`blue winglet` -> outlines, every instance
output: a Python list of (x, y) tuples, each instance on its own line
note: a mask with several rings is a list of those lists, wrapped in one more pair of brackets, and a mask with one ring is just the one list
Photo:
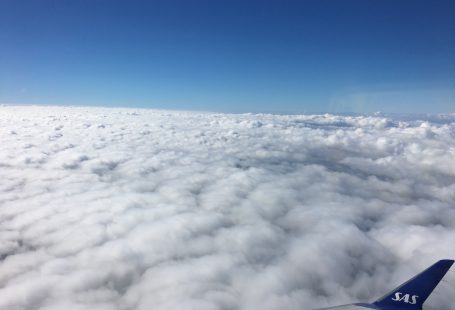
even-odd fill
[(450, 268), (454, 262), (454, 260), (440, 260), (433, 265), (387, 294), (376, 301), (373, 304), (381, 309), (393, 309), (416, 310), (421, 310), (423, 304)]

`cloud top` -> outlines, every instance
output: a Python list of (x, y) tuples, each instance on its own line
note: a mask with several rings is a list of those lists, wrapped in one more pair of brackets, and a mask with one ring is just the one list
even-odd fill
[[(455, 115), (409, 117), (313, 115), (238, 115), (135, 109), (1, 106), (0, 111), (0, 295), (0, 309), (196, 309), (201, 310), (242, 309), (306, 309), (358, 301), (372, 301), (440, 258), (455, 258)], [(442, 284), (437, 294), (428, 301), (429, 309), (451, 310), (454, 286)]]

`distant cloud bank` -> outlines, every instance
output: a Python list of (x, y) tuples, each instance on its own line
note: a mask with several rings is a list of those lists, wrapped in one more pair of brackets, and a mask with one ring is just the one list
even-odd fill
[[(398, 118), (322, 115), (236, 115), (131, 109), (1, 106), (0, 112), (0, 309), (163, 310), (226, 310), (230, 309), (297, 310), (361, 301), (372, 301), (440, 258), (455, 258), (455, 115)], [(455, 276), (451, 274), (428, 302), (428, 309), (451, 310), (455, 294)]]

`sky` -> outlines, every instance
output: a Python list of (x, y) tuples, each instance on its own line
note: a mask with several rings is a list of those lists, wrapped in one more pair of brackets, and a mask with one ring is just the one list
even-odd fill
[(141, 107), (228, 112), (305, 113), (331, 112), (360, 113), (386, 112), (399, 113), (447, 113), (455, 111), (455, 1), (383, 0), (236, 1), (168, 1), (120, 1), (116, 0), (40, 1), (5, 0), (0, 2), (0, 104), (34, 104)]

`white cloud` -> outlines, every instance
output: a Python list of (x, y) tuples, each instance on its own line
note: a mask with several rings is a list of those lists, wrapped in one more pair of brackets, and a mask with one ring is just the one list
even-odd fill
[[(438, 259), (455, 257), (455, 115), (446, 115), (418, 118), (355, 117), (328, 115), (303, 116), (237, 115), (129, 109), (1, 106), (0, 115), (0, 309), (306, 309), (357, 301), (371, 301)], [(454, 286), (443, 283), (427, 305), (442, 310), (454, 309), (449, 299), (455, 292)]]

